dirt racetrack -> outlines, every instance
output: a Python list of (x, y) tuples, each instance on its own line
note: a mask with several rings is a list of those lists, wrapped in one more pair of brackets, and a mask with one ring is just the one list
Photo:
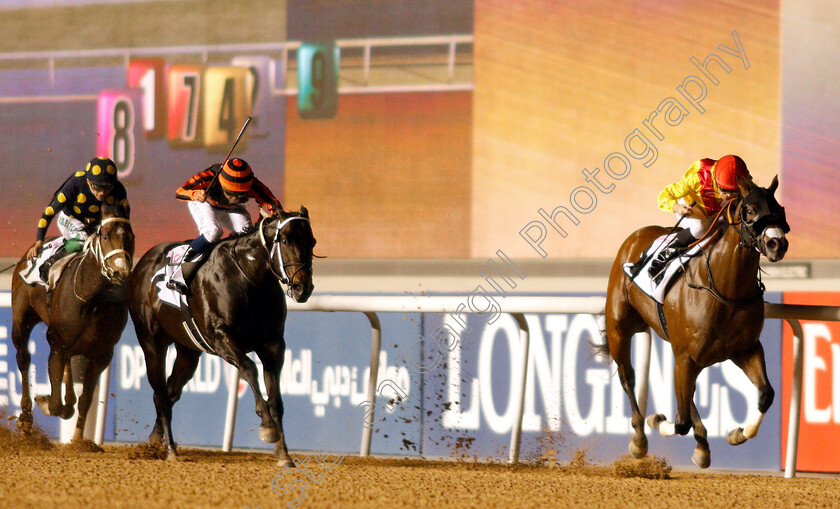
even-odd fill
[(233, 508), (320, 507), (402, 508), (407, 507), (463, 508), (476, 507), (795, 507), (840, 507), (840, 478), (805, 476), (787, 480), (778, 475), (750, 475), (722, 473), (672, 472), (663, 459), (650, 458), (640, 461), (624, 459), (609, 465), (590, 465), (581, 454), (568, 464), (511, 466), (487, 463), (346, 457), (320, 458), (325, 462), (338, 463), (326, 471), (312, 455), (297, 455), (315, 480), (308, 479), (301, 468), (283, 473), (270, 454), (262, 452), (223, 452), (183, 448), (178, 462), (154, 458), (160, 451), (145, 445), (106, 445), (103, 451), (89, 442), (76, 445), (52, 445), (43, 438), (22, 440), (0, 435), (0, 507), (131, 508), (229, 507)]

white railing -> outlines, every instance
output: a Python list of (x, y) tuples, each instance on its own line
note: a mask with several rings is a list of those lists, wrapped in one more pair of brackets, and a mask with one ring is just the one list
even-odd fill
[[(368, 382), (367, 401), (375, 401), (381, 341), (381, 325), (376, 313), (474, 313), (467, 304), (469, 296), (345, 296), (325, 295), (312, 297), (307, 303), (301, 304), (288, 301), (289, 311), (363, 312), (370, 321), (372, 330), (371, 343), (370, 374)], [(605, 299), (601, 297), (506, 297), (503, 301), (503, 312), (512, 315), (520, 326), (519, 377), (513, 390), (515, 417), (511, 433), (509, 463), (518, 462), (530, 339), (529, 329), (524, 314), (603, 314)], [(765, 303), (765, 318), (784, 319), (790, 324), (793, 332), (793, 374), (786, 451), (785, 478), (795, 478), (801, 405), (803, 333), (799, 320), (840, 321), (840, 307)], [(231, 451), (236, 413), (237, 390), (239, 382), (238, 371), (231, 379), (222, 450)], [(638, 368), (639, 374), (639, 408), (646, 409), (650, 348), (650, 334), (643, 334), (641, 357)], [(107, 371), (101, 376), (95, 442), (102, 444), (105, 419), (109, 379)], [(367, 413), (362, 428), (363, 432), (360, 455), (369, 456), (372, 433), (373, 411)]]
[[(292, 311), (362, 312), (370, 319), (372, 329), (370, 375), (366, 401), (374, 402), (381, 340), (381, 327), (376, 313), (475, 313), (466, 305), (468, 296), (446, 297), (414, 296), (345, 296), (325, 295), (313, 297), (305, 304), (289, 302), (288, 307)], [(515, 381), (513, 406), (515, 418), (511, 433), (509, 463), (517, 463), (519, 456), (524, 397), (530, 342), (530, 334), (524, 314), (603, 314), (605, 299), (601, 297), (506, 297), (503, 302), (503, 312), (512, 315), (520, 327), (519, 379)], [(840, 307), (765, 303), (765, 318), (784, 319), (792, 326), (794, 340), (793, 375), (786, 453), (785, 478), (795, 477), (801, 402), (802, 368), (802, 330), (799, 320), (840, 321)], [(643, 333), (639, 339), (643, 341), (638, 370), (640, 374), (638, 387), (639, 405), (643, 410), (647, 406), (651, 337), (649, 333)], [(236, 391), (239, 376), (234, 376), (232, 380), (223, 446), (223, 450), (229, 451), (232, 446)], [(373, 414), (371, 410), (362, 425), (363, 432), (360, 456), (370, 455)]]
[[(473, 90), (472, 79), (459, 83), (454, 81), (457, 62), (458, 47), (473, 45), (473, 36), (469, 34), (453, 34), (449, 35), (347, 39), (338, 39), (334, 42), (339, 49), (356, 49), (362, 52), (362, 65), (363, 85), (353, 85), (339, 84), (338, 92), (342, 94), (351, 93), (363, 93), (456, 91)], [(20, 62), (45, 61), (51, 89), (55, 86), (56, 61), (71, 59), (75, 60), (112, 58), (121, 60), (126, 68), (132, 58), (156, 56), (194, 55), (204, 63), (209, 63), (211, 55), (270, 53), (279, 54), (279, 60), (273, 60), (273, 74), (288, 76), (289, 53), (301, 47), (301, 41), (283, 41), (281, 42), (263, 43), (153, 47), (117, 48), (85, 50), (44, 51), (0, 53), (0, 61), (15, 61)], [(446, 80), (442, 83), (403, 83), (375, 86), (370, 84), (372, 52), (377, 48), (398, 48), (439, 47), (446, 53), (439, 64), (446, 67)], [(24, 102), (28, 99), (39, 102), (69, 100), (95, 100), (95, 95), (76, 94), (59, 96), (0, 97), (0, 102)], [(297, 85), (276, 88), (276, 77), (270, 76), (272, 95), (297, 95)], [(350, 70), (342, 65), (338, 72)], [(391, 67), (400, 67), (396, 63)]]

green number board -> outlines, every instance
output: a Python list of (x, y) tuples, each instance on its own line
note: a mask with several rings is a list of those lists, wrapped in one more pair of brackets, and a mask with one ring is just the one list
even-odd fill
[(340, 49), (333, 43), (305, 43), (301, 44), (297, 54), (298, 60), (298, 108), (300, 117), (305, 119), (330, 118), (336, 116), (338, 101), (338, 80)]

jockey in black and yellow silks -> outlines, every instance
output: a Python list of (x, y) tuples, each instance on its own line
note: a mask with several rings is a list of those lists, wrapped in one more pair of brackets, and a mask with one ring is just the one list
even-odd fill
[(44, 241), (48, 227), (53, 219), (57, 217), (57, 226), (62, 236), (66, 239), (65, 247), (43, 264), (41, 272), (44, 280), (47, 271), (52, 264), (65, 254), (80, 251), (90, 231), (94, 230), (100, 221), (101, 214), (100, 210), (103, 203), (118, 204), (129, 211), (126, 188), (118, 181), (116, 165), (111, 159), (98, 157), (91, 160), (84, 171), (75, 171), (54, 194), (38, 223), (35, 243), (27, 253), (27, 258), (34, 258)]

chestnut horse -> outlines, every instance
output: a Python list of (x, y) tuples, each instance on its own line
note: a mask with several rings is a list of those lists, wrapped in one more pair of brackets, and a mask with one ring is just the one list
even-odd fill
[[(13, 318), (12, 337), (17, 353), (17, 364), (22, 377), (21, 412), (18, 421), (19, 429), (26, 430), (30, 429), (33, 419), (29, 380), (29, 369), (31, 361), (28, 344), (32, 328), (41, 321), (47, 325), (46, 337), (50, 347), (48, 368), (51, 391), (49, 398), (41, 397), (35, 398), (44, 414), (69, 419), (73, 415), (76, 398), (72, 383), (70, 360), (72, 356), (81, 355), (89, 360), (83, 374), (83, 390), (80, 398), (74, 440), (83, 438), (85, 423), (95, 387), (101, 373), (110, 363), (114, 349), (126, 324), (128, 313), (125, 297), (125, 284), (132, 267), (135, 238), (125, 209), (117, 205), (102, 204), (99, 228), (88, 238), (80, 255), (70, 259), (50, 295), (40, 286), (29, 286), (19, 277), (12, 277), (12, 308)], [(22, 258), (15, 267), (15, 275), (24, 269), (26, 260)], [(65, 383), (65, 402), (61, 402), (62, 375)]]
[(646, 456), (648, 445), (644, 430), (645, 422), (634, 393), (635, 375), (631, 362), (631, 339), (634, 334), (651, 328), (661, 337), (670, 342), (675, 360), (674, 381), (677, 404), (676, 418), (672, 424), (661, 414), (649, 416), (646, 422), (664, 436), (685, 435), (693, 427), (697, 445), (691, 460), (698, 466), (705, 469), (711, 462), (706, 432), (693, 400), (696, 379), (703, 368), (731, 359), (757, 387), (759, 417), (742, 428), (731, 430), (727, 438), (730, 444), (737, 445), (756, 435), (761, 420), (773, 401), (774, 393), (767, 376), (763, 349), (759, 337), (764, 321), (763, 287), (758, 277), (760, 255), (773, 262), (782, 260), (789, 245), (784, 233), (789, 231), (784, 211), (773, 196), (778, 184), (777, 176), (767, 189), (741, 181), (742, 199), (727, 202), (706, 233), (720, 237), (699, 256), (689, 261), (682, 276), (675, 282), (663, 301), (667, 332), (661, 328), (656, 301), (643, 293), (623, 272), (623, 263), (636, 261), (653, 240), (669, 232), (667, 228), (651, 226), (635, 231), (621, 246), (610, 274), (605, 311), (608, 352), (616, 362), (620, 381), (630, 401), (634, 434), (629, 446), (630, 453), (637, 458)]
[[(281, 466), (295, 466), (288, 455), (282, 426), (283, 408), (279, 386), (279, 377), (285, 354), (284, 330), (286, 315), (286, 301), (280, 282), (288, 285), (288, 293), (296, 302), (305, 302), (313, 292), (312, 263), (315, 242), (306, 208), (302, 206), (299, 213), (282, 212), (261, 220), (257, 225), (244, 233), (232, 236), (218, 243), (193, 278), (188, 302), (194, 320), (211, 351), (236, 367), (251, 388), (256, 401), (256, 412), (261, 417), (260, 439), (275, 444), (275, 453)], [(167, 261), (165, 254), (176, 243), (169, 242), (152, 247), (139, 261), (128, 282), (129, 309), (146, 362), (149, 381), (153, 390), (157, 417), (149, 439), (151, 443), (164, 440), (168, 459), (176, 459), (177, 453), (171, 427), (173, 404), (180, 398), (184, 386), (194, 375), (202, 351), (188, 336), (181, 311), (160, 301), (157, 288), (152, 281), (153, 276)], [(267, 401), (263, 397), (259, 388), (256, 364), (246, 355), (254, 351), (263, 364)], [(174, 343), (177, 352), (170, 376), (166, 378), (166, 357), (168, 346)]]

